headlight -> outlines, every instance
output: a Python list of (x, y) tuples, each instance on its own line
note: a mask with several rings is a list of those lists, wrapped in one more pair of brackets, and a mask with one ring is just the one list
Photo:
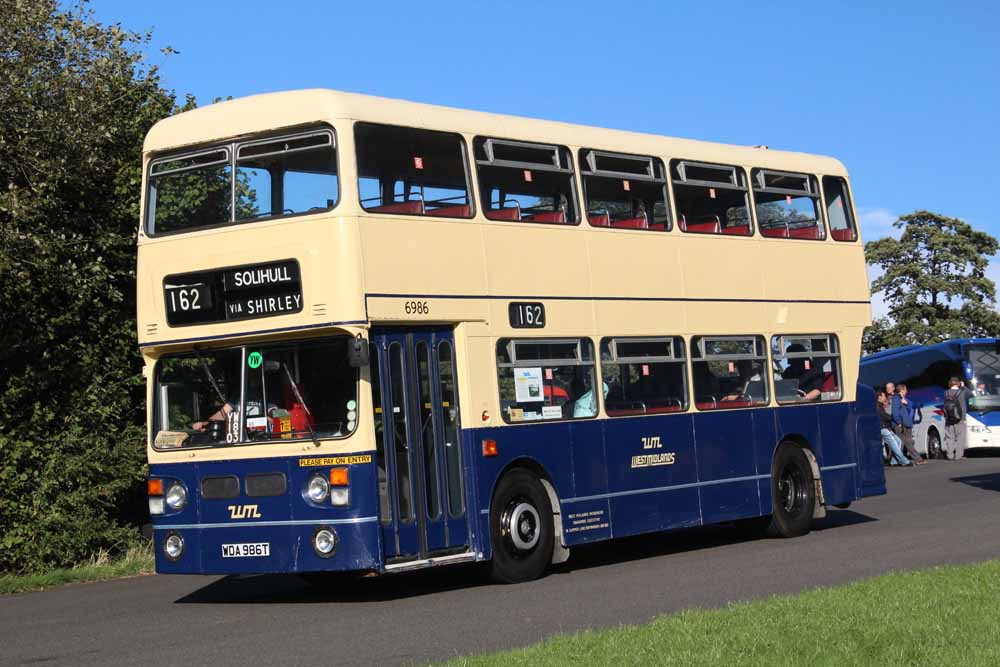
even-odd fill
[(174, 482), (169, 487), (165, 497), (166, 503), (172, 510), (181, 510), (186, 506), (187, 498), (187, 493), (185, 487), (179, 482)]
[(969, 425), (969, 431), (976, 433), (984, 432), (988, 432), (989, 430), (987, 427), (979, 425)]
[(312, 502), (319, 504), (325, 501), (329, 493), (330, 487), (329, 482), (323, 474), (316, 473), (309, 479), (307, 490), (307, 495)]
[(327, 558), (331, 557), (336, 551), (338, 540), (335, 532), (332, 528), (322, 527), (314, 533), (313, 544), (314, 550), (320, 557)]
[(166, 538), (163, 545), (163, 550), (167, 558), (172, 561), (176, 561), (183, 555), (184, 547), (184, 541), (180, 534), (175, 533), (171, 533)]

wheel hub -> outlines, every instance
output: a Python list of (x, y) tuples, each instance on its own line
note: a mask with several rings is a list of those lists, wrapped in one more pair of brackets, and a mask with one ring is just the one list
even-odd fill
[(540, 538), (540, 520), (538, 512), (533, 505), (524, 501), (514, 501), (505, 513), (503, 524), (504, 533), (508, 536), (513, 546), (520, 551), (528, 551), (536, 546)]

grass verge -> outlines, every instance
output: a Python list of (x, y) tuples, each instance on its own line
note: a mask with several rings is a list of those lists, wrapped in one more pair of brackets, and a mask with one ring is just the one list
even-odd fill
[(88, 562), (69, 568), (56, 569), (44, 573), (20, 575), (0, 574), (0, 595), (4, 595), (46, 589), (70, 583), (104, 580), (153, 573), (155, 565), (151, 542), (129, 549), (123, 557), (117, 560), (112, 560), (107, 552), (102, 550)]
[(691, 610), (655, 619), (651, 624), (557, 636), (528, 648), (447, 662), (453, 667), (580, 665), (768, 665), (931, 665), (994, 666), (1000, 664), (1000, 635), (997, 630), (997, 602), (1000, 598), (1000, 560), (976, 565), (940, 567), (922, 571), (892, 574), (843, 586), (811, 590), (801, 594), (733, 604), (719, 610)]

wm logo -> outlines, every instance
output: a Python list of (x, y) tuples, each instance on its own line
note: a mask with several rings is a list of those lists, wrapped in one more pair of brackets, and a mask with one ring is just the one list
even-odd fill
[(262, 516), (258, 509), (258, 505), (231, 505), (227, 507), (229, 511), (231, 519), (238, 519), (261, 518)]

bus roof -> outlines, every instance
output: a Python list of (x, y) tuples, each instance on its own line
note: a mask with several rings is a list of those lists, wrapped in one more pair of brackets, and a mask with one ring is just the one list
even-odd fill
[(735, 162), (791, 171), (817, 172), (827, 175), (847, 176), (846, 167), (836, 158), (796, 152), (772, 150), (762, 147), (732, 145), (616, 130), (515, 116), (488, 113), (325, 89), (307, 89), (256, 95), (205, 106), (161, 120), (148, 133), (143, 147), (147, 154), (330, 119), (342, 118), (408, 126), (516, 138), (538, 138), (569, 145), (599, 147), (633, 153), (683, 157), (696, 154), (699, 159), (721, 162)]
[(961, 338), (947, 340), (931, 345), (912, 345), (902, 346), (881, 351), (861, 357), (861, 365), (870, 362), (887, 360), (913, 352), (920, 350), (933, 349), (954, 349), (957, 347), (976, 344), (994, 344), (1000, 339), (994, 338)]

